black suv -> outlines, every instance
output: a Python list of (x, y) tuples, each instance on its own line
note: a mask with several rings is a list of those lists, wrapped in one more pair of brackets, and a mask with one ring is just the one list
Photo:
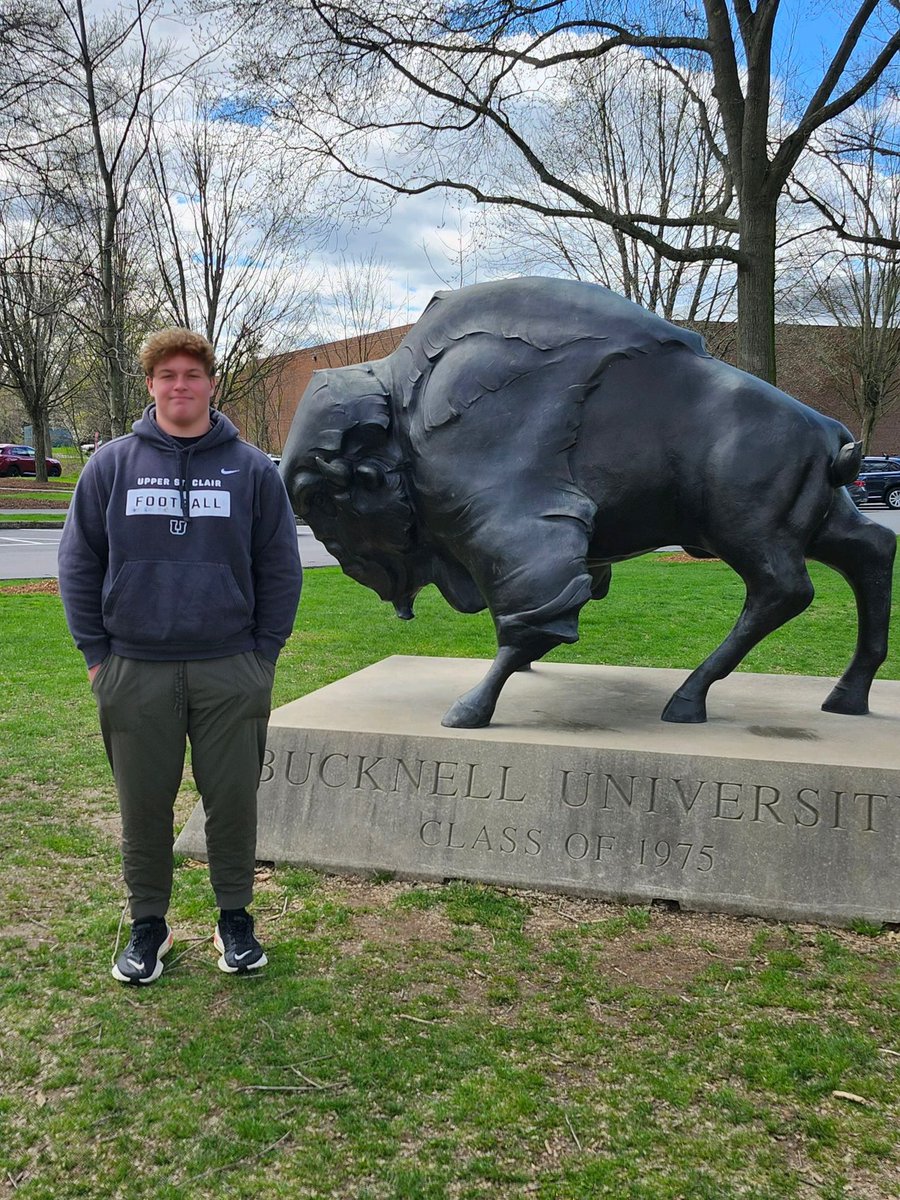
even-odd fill
[(891, 509), (900, 510), (900, 458), (889, 456), (868, 456), (863, 458), (859, 476), (866, 488), (866, 498), (868, 502), (881, 501)]

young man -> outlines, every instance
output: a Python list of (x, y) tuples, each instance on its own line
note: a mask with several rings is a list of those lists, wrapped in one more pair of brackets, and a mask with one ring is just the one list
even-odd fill
[(166, 920), (172, 884), (173, 804), (182, 776), (187, 738), (191, 740), (193, 775), (203, 800), (211, 882), (220, 911), (214, 937), (221, 970), (241, 973), (262, 967), (267, 961), (246, 908), (252, 897), (256, 836), (256, 792), (261, 771), (276, 659), (291, 631), (302, 584), (295, 520), (278, 471), (263, 452), (241, 440), (233, 423), (209, 406), (215, 389), (213, 348), (206, 339), (187, 330), (169, 329), (148, 337), (139, 355), (151, 401), (129, 434), (100, 447), (82, 471), (66, 521), (59, 552), (59, 582), (69, 628), (86, 661), (121, 809), (123, 865), (132, 919), (131, 939), (112, 969), (116, 980), (148, 984), (159, 977), (173, 937)]

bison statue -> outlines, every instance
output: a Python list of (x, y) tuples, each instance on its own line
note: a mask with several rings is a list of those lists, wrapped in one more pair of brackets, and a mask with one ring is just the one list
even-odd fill
[(577, 641), (580, 608), (609, 590), (612, 564), (675, 542), (697, 557), (720, 557), (740, 575), (747, 587), (743, 610), (729, 635), (673, 694), (662, 714), (664, 721), (703, 722), (709, 686), (735, 669), (753, 645), (808, 606), (814, 593), (804, 559), (817, 559), (845, 575), (856, 597), (859, 639), (851, 662), (822, 707), (832, 713), (865, 714), (872, 678), (887, 654), (894, 535), (860, 515), (843, 486), (856, 477), (862, 449), (848, 430), (763, 381), (709, 356), (701, 338), (597, 285), (549, 278), (519, 278), (437, 293), (395, 352), (377, 361), (315, 372), (300, 402), (284, 450), (280, 468), (294, 507), (348, 573), (410, 619), (418, 590), (433, 582), (453, 607), (464, 612), (491, 610), (499, 652), (482, 682), (454, 702), (442, 721), (448, 727), (488, 725), (505, 680), (558, 644)]

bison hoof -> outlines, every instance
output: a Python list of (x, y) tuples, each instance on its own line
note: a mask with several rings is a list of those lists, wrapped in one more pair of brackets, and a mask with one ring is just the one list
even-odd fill
[(867, 698), (837, 685), (822, 705), (822, 710), (826, 712), (848, 715), (866, 715), (869, 711)]
[(690, 699), (676, 692), (667, 703), (661, 717), (663, 721), (675, 723), (705, 723), (707, 719), (706, 709), (704, 700)]
[(441, 723), (443, 727), (458, 728), (479, 728), (489, 725), (493, 710), (493, 705), (488, 704), (476, 697), (472, 697), (470, 693), (457, 699), (442, 719)]

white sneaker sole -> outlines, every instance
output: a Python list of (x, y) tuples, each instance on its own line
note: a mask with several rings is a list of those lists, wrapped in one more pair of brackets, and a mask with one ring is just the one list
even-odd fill
[(174, 936), (171, 929), (167, 924), (167, 936), (157, 952), (157, 961), (152, 973), (145, 978), (134, 979), (121, 973), (116, 965), (112, 966), (111, 974), (117, 981), (128, 984), (148, 984), (157, 980), (163, 971), (163, 958), (172, 948), (174, 941)]
[(224, 956), (224, 945), (219, 933), (218, 926), (216, 926), (213, 941), (214, 947), (220, 954), (217, 964), (220, 970), (226, 973), (241, 973), (261, 968), (266, 965), (268, 961), (264, 951), (260, 958), (247, 966), (239, 967), (230, 966), (227, 962)]

